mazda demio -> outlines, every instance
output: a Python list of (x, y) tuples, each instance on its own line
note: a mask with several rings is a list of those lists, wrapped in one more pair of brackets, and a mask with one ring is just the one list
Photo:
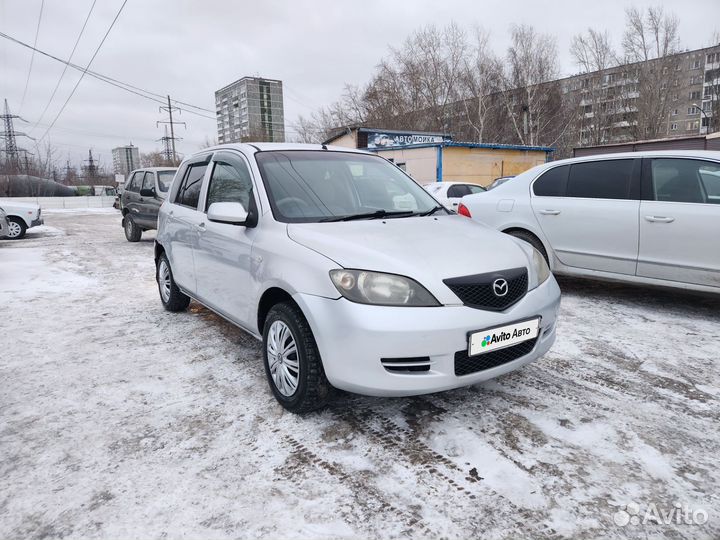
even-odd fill
[(271, 391), (282, 406), (296, 413), (323, 407), (333, 387), (356, 393), (378, 396), (405, 396), (435, 392), (478, 383), (523, 366), (545, 354), (554, 342), (560, 291), (542, 255), (529, 244), (448, 211), (400, 168), (379, 156), (362, 151), (314, 145), (260, 143), (223, 145), (199, 152), (183, 161), (160, 211), (155, 253), (157, 282), (162, 303), (168, 311), (184, 311), (192, 298), (262, 341), (264, 366)]

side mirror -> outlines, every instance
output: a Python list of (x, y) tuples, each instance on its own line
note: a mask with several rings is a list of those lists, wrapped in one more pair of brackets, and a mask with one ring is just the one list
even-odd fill
[(154, 188), (149, 188), (151, 189), (141, 189), (140, 191), (140, 195), (144, 197), (155, 197), (156, 193)]
[(244, 225), (246, 222), (248, 217), (248, 213), (240, 203), (236, 202), (217, 202), (211, 204), (207, 212), (208, 221), (238, 225)]

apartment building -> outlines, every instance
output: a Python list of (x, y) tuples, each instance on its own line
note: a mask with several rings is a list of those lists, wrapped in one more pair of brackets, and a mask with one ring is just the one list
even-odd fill
[(283, 95), (282, 81), (255, 77), (244, 77), (215, 92), (218, 139), (219, 144), (225, 143), (247, 141), (285, 142), (285, 134)]
[(601, 144), (660, 137), (683, 137), (708, 134), (720, 130), (720, 44), (712, 47), (679, 53), (644, 64), (625, 64), (601, 71), (573, 76), (560, 81), (563, 93), (576, 96), (580, 116), (580, 143), (584, 145)]
[(126, 178), (131, 171), (140, 167), (139, 149), (131, 143), (130, 145), (112, 148), (113, 172), (116, 174), (121, 174)]

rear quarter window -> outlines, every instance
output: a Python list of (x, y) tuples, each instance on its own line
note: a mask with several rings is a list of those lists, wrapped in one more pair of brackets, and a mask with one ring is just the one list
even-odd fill
[(570, 166), (566, 165), (552, 168), (541, 175), (533, 184), (533, 193), (537, 196), (560, 197), (565, 196)]

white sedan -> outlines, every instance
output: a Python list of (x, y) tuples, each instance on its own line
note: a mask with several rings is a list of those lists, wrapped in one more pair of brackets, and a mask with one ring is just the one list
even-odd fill
[(28, 228), (34, 227), (43, 224), (40, 206), (34, 203), (15, 202), (7, 199), (0, 201), (0, 208), (5, 212), (7, 220), (8, 228), (5, 236), (9, 239), (20, 239), (24, 236)]
[(457, 210), (459, 204), (463, 196), (480, 193), (484, 193), (487, 189), (482, 186), (476, 184), (456, 182), (446, 182), (436, 182), (423, 185), (424, 189), (431, 194), (449, 210)]
[(484, 224), (525, 240), (545, 255), (554, 273), (720, 293), (720, 249), (717, 238), (720, 227), (720, 151), (652, 151), (601, 155), (557, 161), (538, 166), (483, 194), (464, 197), (457, 213), (475, 219), (481, 216)]

